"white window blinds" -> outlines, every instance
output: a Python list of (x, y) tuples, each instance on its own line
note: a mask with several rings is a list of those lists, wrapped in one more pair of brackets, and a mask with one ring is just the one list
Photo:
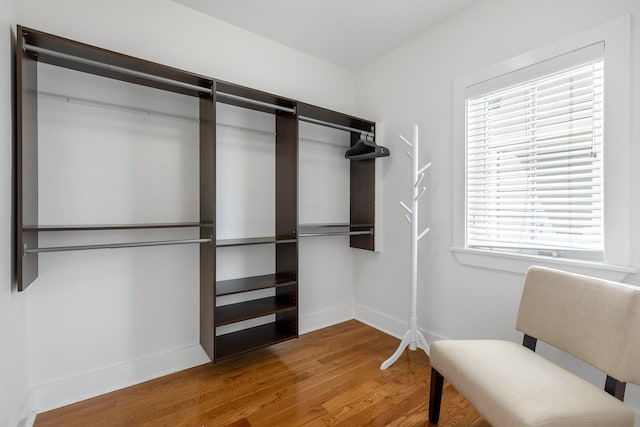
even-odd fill
[(573, 258), (603, 260), (602, 154), (603, 132), (603, 62), (601, 58), (580, 65), (467, 99), (466, 148), (466, 247)]

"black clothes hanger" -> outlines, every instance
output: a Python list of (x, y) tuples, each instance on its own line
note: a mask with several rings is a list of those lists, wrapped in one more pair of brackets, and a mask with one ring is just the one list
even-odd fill
[(390, 150), (386, 147), (377, 145), (374, 141), (365, 136), (366, 137), (361, 137), (355, 145), (347, 150), (344, 157), (351, 160), (363, 160), (381, 157), (388, 157), (390, 154)]

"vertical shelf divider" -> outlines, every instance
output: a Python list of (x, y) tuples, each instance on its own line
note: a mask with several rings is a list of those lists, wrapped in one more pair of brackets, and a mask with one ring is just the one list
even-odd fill
[(276, 244), (276, 275), (294, 275), (296, 282), (294, 286), (276, 288), (276, 297), (279, 302), (297, 306), (295, 311), (276, 314), (276, 327), (278, 331), (293, 337), (298, 337), (298, 245), (297, 241), (298, 207), (297, 195), (298, 191), (298, 121), (297, 114), (289, 114), (278, 112), (276, 117), (276, 237), (282, 239), (297, 239), (291, 243)]
[(28, 247), (38, 247), (38, 231), (25, 231), (24, 226), (38, 224), (38, 107), (37, 92), (38, 88), (37, 67), (37, 56), (33, 53), (24, 50), (23, 27), (17, 26), (16, 65), (16, 134), (17, 139), (16, 160), (17, 205), (16, 220), (17, 224), (16, 249), (17, 281), (19, 291), (25, 290), (38, 276), (38, 254), (24, 254), (25, 243)]
[(200, 222), (207, 222), (215, 224), (210, 228), (200, 228), (200, 238), (212, 238), (212, 244), (200, 244), (200, 343), (207, 355), (213, 360), (215, 356), (215, 291), (216, 269), (216, 178), (216, 119), (215, 82), (211, 82), (212, 94), (208, 96), (203, 94), (200, 98), (199, 147)]
[[(375, 159), (351, 161), (350, 170), (350, 224), (375, 224)], [(375, 239), (373, 234), (367, 235), (354, 235), (350, 236), (350, 247), (373, 251)], [(351, 132), (351, 146), (354, 146), (360, 138), (359, 133)]]

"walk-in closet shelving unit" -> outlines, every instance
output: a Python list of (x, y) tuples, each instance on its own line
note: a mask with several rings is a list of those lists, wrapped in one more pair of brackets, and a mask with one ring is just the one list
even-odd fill
[[(25, 290), (38, 276), (38, 254), (44, 252), (197, 243), (200, 247), (200, 343), (207, 354), (214, 361), (296, 337), (298, 333), (298, 238), (306, 229), (308, 235), (351, 234), (351, 247), (374, 250), (374, 160), (351, 162), (350, 224), (316, 224), (312, 227), (298, 225), (297, 197), (298, 185), (298, 122), (302, 120), (350, 131), (352, 145), (357, 142), (362, 133), (375, 132), (374, 123), (318, 107), (132, 57), (24, 27), (18, 25), (16, 54), (17, 202), (17, 278), (19, 291)], [(168, 223), (39, 225), (38, 218), (38, 62), (199, 98), (199, 222)], [(216, 241), (216, 102), (273, 114), (275, 123), (275, 236), (251, 237)], [(39, 232), (67, 233), (86, 231), (185, 228), (199, 228), (199, 239), (51, 247), (39, 248)], [(272, 274), (216, 281), (216, 248), (275, 244), (275, 266)], [(217, 306), (217, 298), (271, 288), (274, 296)], [(224, 334), (217, 334), (217, 328), (266, 315), (275, 316), (273, 322)]]

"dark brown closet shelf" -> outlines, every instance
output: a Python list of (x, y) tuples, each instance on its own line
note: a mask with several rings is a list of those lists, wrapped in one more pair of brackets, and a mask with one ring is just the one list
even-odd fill
[(245, 320), (282, 312), (294, 310), (297, 308), (295, 304), (288, 303), (290, 302), (279, 300), (276, 296), (258, 299), (216, 307), (215, 320), (217, 326), (221, 326)]
[(295, 237), (293, 238), (278, 238), (272, 236), (268, 237), (260, 237), (244, 238), (232, 239), (216, 240), (216, 247), (244, 246), (249, 245), (270, 244), (277, 243), (293, 243), (297, 241)]
[(23, 226), (23, 231), (35, 231), (39, 232), (60, 231), (85, 231), (108, 230), (150, 229), (175, 228), (213, 228), (214, 224), (210, 222), (206, 223), (194, 222), (186, 222), (182, 223), (151, 223), (117, 224), (99, 224), (77, 225), (29, 225)]
[(296, 333), (289, 330), (285, 330), (277, 326), (276, 322), (246, 329), (240, 331), (222, 335), (216, 337), (216, 360), (226, 358), (291, 339), (297, 337)]
[(294, 285), (296, 284), (296, 278), (292, 275), (282, 275), (271, 274), (267, 275), (256, 276), (220, 281), (216, 282), (216, 296), (220, 296), (241, 293), (258, 290), (270, 288)]

